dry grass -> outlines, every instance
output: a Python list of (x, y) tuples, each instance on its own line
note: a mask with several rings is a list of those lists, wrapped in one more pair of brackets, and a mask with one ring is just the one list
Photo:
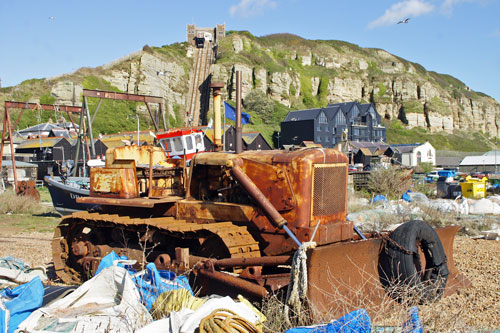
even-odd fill
[(25, 213), (39, 214), (47, 211), (47, 208), (39, 204), (40, 203), (28, 196), (17, 196), (13, 190), (9, 189), (0, 195), (0, 214)]

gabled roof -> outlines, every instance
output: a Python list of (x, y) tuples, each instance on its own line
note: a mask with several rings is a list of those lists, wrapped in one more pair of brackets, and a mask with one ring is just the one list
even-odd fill
[[(54, 128), (49, 132), (53, 133), (53, 136), (56, 137), (63, 137), (67, 139), (69, 139), (74, 138), (70, 135), (72, 134), (66, 129), (58, 128)], [(76, 136), (75, 134), (74, 136)]]
[(447, 156), (438, 156), (440, 155), (436, 156), (436, 166), (459, 166), (462, 160), (462, 158), (461, 157)]
[(500, 158), (495, 158), (495, 156), (493, 155), (483, 155), (479, 156), (467, 156), (461, 161), (460, 166), (468, 166), (489, 165), (493, 165), (498, 164), (499, 161), (500, 163)]
[(25, 133), (50, 131), (51, 129), (56, 128), (63, 129), (57, 125), (59, 124), (49, 123), (42, 123), (17, 131), (22, 134)]
[(111, 148), (118, 147), (126, 146), (126, 140), (110, 140), (102, 142), (107, 148)]
[(340, 109), (340, 106), (336, 105), (328, 105), (328, 106), (322, 109), (325, 113), (328, 119), (330, 119), (334, 118), (337, 113)]
[(328, 104), (328, 107), (333, 106), (339, 106), (346, 115), (353, 107), (354, 106), (358, 104), (359, 106), (359, 103), (357, 102), (344, 102), (346, 103), (342, 103)]
[(51, 137), (49, 138), (43, 138), (29, 139), (24, 141), (17, 146), (15, 150), (20, 149), (43, 148), (52, 147), (54, 146), (62, 140), (66, 140), (67, 141), (65, 138), (61, 137)]
[(317, 118), (322, 109), (310, 109), (306, 110), (290, 111), (283, 122), (301, 121), (308, 120), (312, 120)]
[(379, 155), (375, 152), (378, 150), (373, 151), (368, 148), (361, 148), (357, 151), (359, 152), (360, 150), (362, 154), (366, 156), (377, 156)]
[[(210, 127), (212, 128), (205, 127), (207, 128), (201, 128), (202, 131), (207, 139), (211, 142), (213, 142), (214, 137), (215, 133), (214, 132), (214, 128)], [(220, 135), (225, 135), (226, 132), (231, 129), (232, 125), (226, 125), (222, 134)]]
[(359, 105), (360, 113), (363, 115), (367, 113), (370, 108), (370, 107), (374, 106), (370, 103), (366, 104), (361, 104)]
[(393, 144), (390, 146), (396, 148), (399, 152), (403, 153), (407, 153), (411, 152), (417, 147), (421, 146), (423, 144), (421, 143), (416, 143), (412, 144)]
[(302, 147), (322, 147), (321, 144), (315, 143), (313, 142), (315, 141), (304, 141), (299, 145)]
[(242, 133), (242, 137), (243, 141), (247, 144), (251, 144), (260, 134), (260, 132), (250, 132), (246, 133)]
[[(104, 135), (99, 138), (103, 143), (110, 141), (130, 140), (131, 139), (135, 142), (137, 139), (137, 132), (121, 132), (117, 134), (108, 135)], [(149, 131), (139, 131), (139, 141), (142, 142), (146, 142), (150, 143), (154, 142), (154, 141), (156, 137), (153, 132)]]
[(353, 147), (357, 149), (366, 148), (371, 149), (369, 150), (373, 152), (377, 150), (382, 150), (385, 152), (389, 146), (387, 144), (379, 142), (354, 141), (350, 141), (349, 144)]

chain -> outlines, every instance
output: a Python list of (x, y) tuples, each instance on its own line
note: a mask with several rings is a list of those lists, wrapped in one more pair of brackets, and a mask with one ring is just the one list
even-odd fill
[[(405, 253), (409, 255), (413, 255), (413, 252), (405, 248), (401, 245), (392, 239), (390, 238), (388, 234), (381, 234), (381, 236), (385, 243), (389, 242), (390, 243), (395, 247)], [(387, 248), (385, 245), (386, 250), (387, 252)]]

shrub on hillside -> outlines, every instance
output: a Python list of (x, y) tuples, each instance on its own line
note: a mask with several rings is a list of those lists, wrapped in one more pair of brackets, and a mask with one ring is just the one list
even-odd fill
[(264, 123), (270, 123), (272, 120), (272, 116), (274, 109), (274, 102), (269, 99), (265, 93), (259, 90), (252, 90), (245, 98), (243, 101), (243, 105), (246, 110), (252, 111), (259, 115)]

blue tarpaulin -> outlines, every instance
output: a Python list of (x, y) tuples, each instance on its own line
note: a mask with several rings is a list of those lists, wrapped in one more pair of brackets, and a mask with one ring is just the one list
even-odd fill
[[(229, 103), (224, 102), (225, 113), (225, 117), (231, 120), (236, 121), (236, 112), (235, 108), (228, 104)], [(244, 112), (241, 112), (241, 122), (242, 124), (246, 124), (250, 123), (250, 115)]]
[(39, 277), (35, 277), (29, 282), (13, 289), (7, 288), (0, 293), (0, 332), (2, 333), (6, 332), (9, 333), (14, 332), (23, 321), (35, 310), (39, 308), (42, 304), (44, 292), (44, 288)]
[(153, 263), (149, 263), (146, 267), (145, 273), (134, 276), (133, 281), (135, 282), (140, 294), (142, 302), (149, 311), (153, 304), (158, 297), (160, 295), (164, 292), (183, 288), (186, 289), (194, 296), (194, 295), (187, 279), (185, 276), (176, 276), (175, 273), (168, 271), (159, 271)]
[(327, 324), (321, 325), (312, 326), (304, 327), (297, 327), (289, 329), (284, 332), (288, 333), (317, 333), (322, 332), (327, 333), (340, 332), (344, 333), (367, 332), (371, 332), (371, 320), (365, 309), (359, 309), (345, 315), (337, 320)]
[(411, 198), (409, 194), (410, 193), (412, 192), (409, 190), (403, 194), (401, 198), (405, 201), (410, 202), (411, 202)]
[(377, 195), (372, 199), (371, 203), (373, 204), (380, 201), (381, 202), (387, 202), (387, 198), (383, 195)]
[[(118, 261), (116, 265), (127, 269), (131, 275), (133, 273), (133, 280), (139, 292), (143, 304), (150, 310), (157, 297), (163, 292), (182, 288), (186, 289), (194, 296), (188, 280), (185, 276), (176, 276), (174, 272), (169, 271), (157, 270), (156, 266), (152, 263), (147, 264), (145, 270), (138, 273), (129, 266), (125, 266)], [(105, 268), (112, 266), (116, 260), (127, 260), (127, 257), (120, 257), (113, 251), (102, 259), (96, 272), (96, 275)]]
[(423, 333), (424, 332), (422, 324), (418, 314), (418, 308), (419, 307), (415, 306), (409, 310), (409, 318), (403, 325), (402, 331), (405, 332), (419, 333)]

